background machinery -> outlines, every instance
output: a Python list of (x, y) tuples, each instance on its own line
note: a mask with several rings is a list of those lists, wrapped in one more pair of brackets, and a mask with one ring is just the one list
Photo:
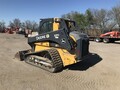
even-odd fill
[(118, 31), (113, 31), (109, 32), (102, 34), (98, 37), (94, 37), (96, 42), (102, 42), (103, 41), (105, 43), (112, 43), (116, 41), (120, 40), (120, 32)]
[(12, 27), (8, 27), (4, 29), (3, 33), (14, 34), (18, 33), (19, 31), (19, 27), (14, 27), (10, 28)]
[(56, 72), (60, 70), (64, 67), (78, 62), (84, 59), (89, 53), (89, 39), (87, 35), (83, 33), (81, 33), (77, 31), (78, 29), (75, 22), (70, 20), (59, 18), (49, 18), (45, 19), (41, 19), (40, 25), (39, 28), (38, 35), (34, 36), (32, 36), (28, 37), (28, 43), (31, 47), (31, 49), (30, 50), (26, 50), (20, 51), (15, 55), (19, 55), (21, 61), (24, 61), (30, 64), (41, 68), (51, 72)]

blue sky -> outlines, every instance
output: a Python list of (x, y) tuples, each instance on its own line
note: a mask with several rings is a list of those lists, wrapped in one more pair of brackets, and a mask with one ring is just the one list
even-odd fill
[(9, 23), (9, 21), (14, 19), (15, 18), (19, 18), (21, 21), (30, 20), (34, 21), (39, 22), (40, 17), (41, 18), (56, 17), (61, 17), (61, 15), (68, 13), (72, 11), (77, 11), (83, 13), (89, 8), (94, 9), (100, 9), (102, 8), (107, 9), (111, 9), (111, 8), (119, 3), (120, 3), (120, 0), (0, 0), (0, 21), (2, 21), (2, 20), (6, 22), (7, 23)]

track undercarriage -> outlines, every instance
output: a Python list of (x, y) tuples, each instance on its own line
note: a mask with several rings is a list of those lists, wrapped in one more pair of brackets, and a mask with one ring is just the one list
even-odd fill
[(21, 51), (19, 52), (20, 56), (23, 56), (19, 58), (21, 59), (19, 60), (23, 60), (27, 63), (37, 67), (41, 68), (50, 72), (56, 72), (62, 69), (63, 65), (62, 61), (58, 52), (56, 49), (47, 49), (49, 50), (45, 50), (38, 52), (27, 52), (30, 50), (25, 51)]

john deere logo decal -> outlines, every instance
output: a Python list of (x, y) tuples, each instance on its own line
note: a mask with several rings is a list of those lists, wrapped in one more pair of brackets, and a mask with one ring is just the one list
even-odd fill
[(46, 38), (49, 38), (50, 37), (49, 34), (46, 34)]

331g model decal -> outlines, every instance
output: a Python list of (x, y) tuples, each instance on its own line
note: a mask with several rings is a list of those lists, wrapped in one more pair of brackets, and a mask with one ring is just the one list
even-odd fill
[(54, 34), (54, 36), (57, 40), (58, 39), (60, 35), (58, 34)]

